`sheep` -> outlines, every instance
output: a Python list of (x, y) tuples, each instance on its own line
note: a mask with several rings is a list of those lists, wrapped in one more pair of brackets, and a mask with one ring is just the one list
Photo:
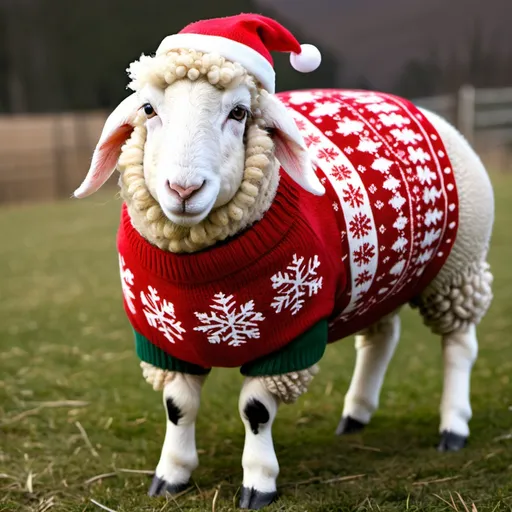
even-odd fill
[[(399, 308), (408, 303), (418, 309), (426, 325), (441, 337), (445, 372), (441, 411), (439, 451), (459, 450), (468, 439), (471, 413), (469, 390), (471, 368), (477, 356), (476, 327), (492, 302), (492, 276), (487, 260), (494, 215), (493, 188), (480, 159), (458, 131), (442, 118), (426, 110), (416, 109), (405, 100), (376, 92), (332, 90), (292, 91), (279, 94), (239, 63), (204, 49), (174, 48), (162, 43), (155, 56), (143, 56), (129, 67), (131, 93), (108, 118), (93, 155), (90, 171), (74, 196), (80, 198), (94, 193), (118, 168), (123, 201), (118, 250), (125, 309), (134, 327), (143, 375), (155, 390), (162, 390), (167, 419), (165, 441), (149, 492), (152, 497), (185, 489), (198, 462), (195, 440), (195, 422), (199, 408), (201, 390), (211, 366), (241, 366), (246, 377), (239, 397), (239, 412), (246, 431), (240, 508), (259, 509), (276, 499), (279, 467), (272, 440), (272, 427), (280, 403), (294, 403), (309, 387), (325, 348), (329, 328), (340, 339), (355, 333), (356, 364), (336, 434), (347, 434), (365, 428), (377, 408), (384, 375), (400, 336)], [(375, 262), (377, 249), (359, 245), (358, 259), (335, 220), (350, 225), (344, 209), (352, 199), (360, 209), (363, 199), (352, 183), (371, 173), (384, 177), (394, 214), (408, 201), (458, 201), (458, 210), (446, 208), (446, 219), (456, 219), (437, 230), (440, 212), (431, 207), (422, 221), (433, 229), (425, 230), (423, 248), (443, 242), (447, 250), (423, 251), (425, 262), (439, 257), (439, 268), (412, 276), (422, 290), (413, 296), (391, 295), (387, 303), (366, 295), (370, 286), (362, 282), (360, 302), (353, 296), (343, 310), (337, 310), (333, 300), (337, 288), (357, 288), (357, 261)], [(221, 275), (218, 280), (210, 280), (218, 265), (232, 267), (248, 280), (246, 265), (265, 265), (264, 251), (290, 236), (294, 225), (300, 225), (321, 243), (323, 237), (349, 253), (332, 263), (331, 280), (319, 271), (330, 264), (315, 253), (320, 251), (311, 240), (295, 241), (306, 255), (292, 254), (288, 267), (267, 269), (275, 298), (265, 311), (257, 300), (238, 300), (242, 289)], [(284, 371), (280, 360), (269, 358), (262, 334), (265, 316), (285, 312), (271, 327), (277, 331), (296, 329), (309, 330)], [(324, 149), (333, 134), (319, 133), (311, 108), (323, 112), (314, 114), (337, 127), (337, 140), (362, 133), (359, 152), (366, 155), (374, 167), (360, 166), (351, 170), (348, 158), (357, 148)], [(415, 134), (399, 127), (415, 118), (433, 129), (429, 143), (438, 150), (430, 156), (415, 150)], [(314, 227), (286, 213), (284, 203), (305, 204), (309, 213), (335, 199), (329, 219), (311, 217)], [(417, 177), (407, 199), (395, 191), (409, 189), (408, 181), (387, 173), (404, 158)], [(380, 121), (374, 140), (363, 132), (369, 127), (355, 118), (367, 105)], [(211, 290), (211, 300), (200, 307), (189, 301), (197, 279)], [(380, 132), (389, 134), (391, 129), (410, 154), (391, 155)], [(237, 256), (243, 240), (260, 250), (258, 261), (241, 262)], [(303, 279), (293, 301), (280, 293), (293, 274)], [(403, 230), (407, 219), (387, 216), (379, 229)], [(403, 236), (389, 265), (398, 277), (404, 264), (399, 258)], [(137, 330), (153, 329), (166, 343), (153, 345)], [(322, 308), (321, 317), (304, 321), (306, 309)], [(433, 157), (446, 164), (436, 174), (427, 163)], [(353, 113), (354, 119), (338, 116), (342, 102)], [(163, 284), (156, 285), (148, 269), (151, 262)], [(243, 317), (244, 331), (236, 331), (231, 320)], [(334, 187), (343, 187), (353, 198), (340, 196)], [(445, 189), (431, 185), (445, 179)], [(374, 202), (375, 212), (388, 207)], [(347, 166), (328, 163), (340, 158)], [(410, 109), (410, 120), (399, 116)], [(180, 349), (186, 358), (173, 357)], [(200, 349), (193, 343), (205, 339)]]

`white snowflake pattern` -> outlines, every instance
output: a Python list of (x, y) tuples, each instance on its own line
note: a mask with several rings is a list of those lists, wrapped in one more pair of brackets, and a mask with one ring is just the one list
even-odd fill
[(396, 126), (400, 127), (410, 123), (409, 119), (399, 114), (392, 113), (388, 114), (382, 112), (379, 116), (379, 120), (387, 127), (392, 126)]
[(437, 179), (437, 175), (427, 166), (416, 166), (417, 176), (419, 180), (422, 185), (426, 184), (430, 186), (432, 182), (433, 181)]
[(443, 217), (443, 212), (436, 208), (434, 210), (430, 209), (426, 211), (425, 216), (425, 226), (429, 227), (438, 223)]
[(134, 284), (134, 276), (130, 269), (126, 267), (125, 261), (123, 257), (119, 254), (119, 263), (120, 273), (122, 288), (122, 292), (125, 299), (127, 305), (131, 313), (134, 314), (136, 313), (136, 309), (134, 304), (135, 296), (131, 288)]
[(389, 132), (395, 137), (395, 139), (399, 142), (406, 144), (416, 144), (424, 138), (421, 135), (408, 128), (404, 128), (402, 129), (394, 129)]
[(303, 256), (299, 257), (294, 253), (291, 263), (287, 267), (285, 272), (278, 272), (271, 277), (273, 290), (277, 290), (277, 294), (274, 298), (271, 306), (279, 313), (288, 308), (293, 316), (301, 310), (304, 305), (306, 296), (309, 298), (317, 294), (322, 287), (323, 277), (318, 277), (317, 269), (319, 268), (320, 262), (317, 254), (309, 259), (306, 266)]
[(372, 104), (367, 106), (366, 109), (371, 112), (374, 113), (379, 113), (383, 112), (385, 113), (394, 112), (400, 109), (399, 108), (399, 107), (390, 103), (386, 103), (384, 102), (382, 103)]
[(382, 172), (388, 172), (391, 166), (393, 165), (393, 161), (383, 157), (379, 157), (374, 160), (374, 161), (371, 166), (372, 169)]
[(347, 117), (344, 117), (342, 121), (338, 122), (336, 132), (345, 135), (356, 134), (361, 132), (364, 128), (364, 123), (360, 121), (354, 120)]
[(341, 106), (338, 102), (325, 102), (323, 103), (315, 103), (315, 108), (311, 111), (310, 116), (315, 117), (333, 116), (339, 113)]
[(238, 310), (236, 300), (233, 295), (227, 296), (222, 292), (215, 294), (211, 308), (211, 313), (203, 313), (195, 312), (195, 315), (203, 325), (195, 327), (194, 330), (208, 334), (208, 341), (212, 344), (219, 344), (223, 342), (227, 342), (229, 346), (237, 347), (246, 343), (248, 339), (258, 339), (260, 336), (260, 331), (257, 323), (266, 319), (261, 313), (254, 310), (254, 301), (251, 300), (240, 306)]
[(359, 151), (368, 153), (372, 154), (376, 153), (378, 149), (382, 146), (381, 142), (372, 141), (371, 139), (365, 138), (361, 138), (361, 139), (357, 148)]
[(426, 162), (426, 161), (430, 161), (431, 159), (430, 155), (424, 151), (421, 147), (417, 149), (411, 148), (413, 147), (408, 147), (409, 159), (412, 163), (417, 164), (418, 162), (422, 164)]
[(149, 325), (161, 332), (168, 341), (174, 344), (177, 340), (183, 340), (182, 334), (186, 332), (186, 329), (182, 327), (181, 322), (176, 320), (174, 305), (165, 299), (161, 299), (157, 290), (151, 286), (148, 286), (148, 294), (141, 291), (140, 295), (141, 301), (144, 306), (143, 311)]

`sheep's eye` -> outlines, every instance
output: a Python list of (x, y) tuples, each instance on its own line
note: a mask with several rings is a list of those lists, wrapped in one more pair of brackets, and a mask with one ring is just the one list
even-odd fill
[(153, 107), (148, 103), (147, 103), (143, 105), (143, 109), (148, 119), (150, 119), (157, 115)]
[(246, 117), (248, 113), (247, 109), (241, 106), (236, 106), (230, 113), (228, 118), (233, 119), (239, 122), (243, 122)]

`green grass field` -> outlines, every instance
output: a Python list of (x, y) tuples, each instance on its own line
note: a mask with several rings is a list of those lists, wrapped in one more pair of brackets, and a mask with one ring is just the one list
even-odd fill
[[(0, 498), (0, 510), (84, 512), (101, 510), (91, 499), (115, 511), (234, 511), (242, 476), (241, 459), (244, 431), (236, 408), (242, 378), (236, 370), (215, 370), (205, 387), (196, 433), (201, 465), (194, 475), (194, 485), (183, 495), (173, 498), (150, 499), (146, 494), (164, 437), (165, 418), (160, 396), (143, 381), (133, 347), (132, 335), (122, 308), (115, 239), (120, 203), (111, 192), (81, 202), (70, 200), (54, 204), (0, 209)], [(473, 421), (469, 447), (457, 454), (442, 454), (435, 452), (442, 373), (440, 342), (424, 328), (414, 312), (404, 310), (402, 340), (385, 380), (380, 409), (363, 435), (340, 438), (333, 436), (354, 365), (353, 339), (330, 346), (309, 393), (293, 406), (282, 406), (274, 427), (274, 437), (281, 468), (279, 482), (281, 498), (269, 511), (500, 511), (512, 509), (512, 177), (494, 176), (497, 199), (497, 217), (490, 259), (495, 277), (495, 299), (491, 310), (479, 328), (480, 354), (473, 373), (472, 388)]]

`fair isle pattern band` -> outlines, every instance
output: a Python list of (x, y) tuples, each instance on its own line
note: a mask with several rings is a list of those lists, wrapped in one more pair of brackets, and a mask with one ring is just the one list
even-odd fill
[(420, 279), (427, 267), (437, 259), (445, 257), (444, 243), (449, 250), (455, 237), (445, 233), (455, 233), (457, 225), (457, 195), (451, 167), (439, 136), (426, 120), (421, 112), (395, 96), (365, 91), (320, 91), (312, 90), (278, 94), (280, 98), (290, 109), (315, 161), (334, 189), (341, 208), (332, 203), (337, 215), (343, 215), (348, 229), (340, 236), (347, 237), (350, 260), (349, 272), (351, 277), (350, 299), (333, 322), (345, 322), (398, 294), (414, 281)]
[(353, 164), (347, 157), (322, 131), (304, 116), (293, 109), (292, 114), (299, 125), (303, 122), (306, 129), (305, 139), (318, 165), (331, 184), (338, 197), (347, 227), (346, 235), (350, 251), (348, 255), (352, 271), (351, 276), (351, 294), (349, 302), (344, 311), (346, 314), (354, 310), (357, 299), (368, 291), (375, 279), (378, 263), (378, 236), (369, 196), (360, 177)]

